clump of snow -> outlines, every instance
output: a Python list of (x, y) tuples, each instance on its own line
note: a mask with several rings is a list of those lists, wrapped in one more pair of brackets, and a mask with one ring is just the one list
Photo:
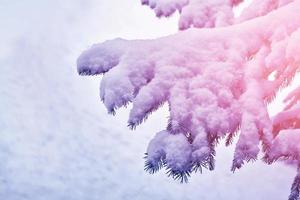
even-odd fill
[(193, 0), (167, 0), (169, 1), (161, 0), (141, 0), (142, 4), (148, 5), (151, 9), (152, 8), (158, 17), (164, 16), (167, 17), (174, 13), (176, 11), (180, 11), (179, 28), (182, 30), (190, 28), (191, 26), (198, 27), (207, 27), (224, 26), (228, 25), (232, 23), (234, 14), (233, 13), (232, 7), (240, 3), (242, 0), (213, 0), (209, 1)]
[(236, 23), (240, 23), (257, 17), (266, 15), (270, 12), (288, 4), (295, 0), (252, 0), (249, 5), (250, 6), (245, 7), (238, 18), (234, 18), (234, 8), (244, 1), (242, 0), (212, 0), (208, 1), (200, 0), (141, 0), (143, 5), (147, 5), (154, 10), (155, 14), (159, 17), (163, 16), (168, 17), (178, 10), (180, 16), (178, 25), (179, 29), (184, 30), (193, 27), (200, 28), (207, 27), (205, 28), (219, 27), (231, 25)]

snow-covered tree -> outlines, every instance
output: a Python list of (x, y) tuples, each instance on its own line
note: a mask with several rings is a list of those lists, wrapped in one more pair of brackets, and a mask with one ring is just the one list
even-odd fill
[(104, 74), (100, 89), (101, 99), (110, 113), (115, 113), (116, 109), (132, 102), (128, 123), (130, 128), (134, 128), (147, 119), (148, 115), (165, 103), (169, 105), (169, 124), (151, 140), (147, 148), (145, 169), (152, 174), (164, 166), (171, 177), (185, 182), (192, 172), (206, 168), (213, 171), (215, 148), (220, 139), (226, 138), (226, 144), (229, 145), (235, 135), (239, 135), (233, 158), (232, 171), (238, 169), (246, 162), (257, 159), (259, 152), (263, 153), (263, 160), (269, 164), (279, 159), (291, 159), (298, 165), (298, 172), (291, 189), (290, 200), (298, 199), (300, 187), (300, 88), (296, 89), (286, 97), (287, 107), (271, 119), (266, 106), (273, 100), (280, 89), (288, 86), (300, 67), (300, 0), (253, 0), (242, 12), (240, 16), (235, 17), (233, 10), (243, 0), (141, 0), (142, 4), (147, 5), (154, 10), (158, 17), (167, 17), (178, 11), (180, 16), (178, 33), (165, 37), (149, 40), (131, 40), (117, 39), (94, 45), (80, 55), (77, 62), (79, 75)]

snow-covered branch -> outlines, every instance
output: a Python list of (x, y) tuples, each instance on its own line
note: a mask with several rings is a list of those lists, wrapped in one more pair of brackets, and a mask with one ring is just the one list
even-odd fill
[(206, 27), (218, 27), (231, 25), (236, 23), (240, 23), (250, 19), (265, 15), (272, 11), (281, 7), (293, 1), (294, 0), (253, 0), (250, 5), (243, 10), (242, 14), (238, 18), (234, 18), (233, 8), (239, 5), (244, 0), (209, 0), (211, 1), (203, 0), (141, 0), (143, 5), (148, 5), (152, 9), (153, 9), (157, 17), (167, 17), (178, 11), (180, 15), (179, 21), (178, 25), (181, 30), (187, 29), (191, 27), (201, 28)]
[[(291, 125), (290, 120), (295, 120), (296, 113), (300, 110), (295, 106), (279, 114), (272, 122), (267, 111), (267, 103), (273, 99), (279, 89), (288, 85), (299, 68), (300, 60), (300, 28), (300, 21), (290, 19), (300, 19), (300, 0), (290, 1), (286, 0), (268, 1), (252, 2), (261, 9), (255, 9), (251, 5), (241, 16), (241, 20), (239, 24), (210, 29), (189, 29), (170, 36), (149, 40), (130, 40), (118, 39), (94, 45), (89, 49), (82, 53), (77, 62), (79, 75), (94, 75), (104, 73), (100, 89), (101, 98), (110, 113), (114, 113), (116, 109), (132, 102), (133, 106), (128, 119), (128, 124), (132, 129), (147, 119), (148, 115), (165, 103), (169, 105), (170, 117), (169, 124), (151, 140), (147, 150), (146, 170), (154, 172), (162, 167), (166, 167), (173, 178), (185, 181), (192, 171), (196, 171), (203, 167), (213, 170), (214, 164), (215, 146), (219, 140), (227, 136), (229, 141), (240, 130), (239, 139), (236, 146), (233, 162), (232, 170), (240, 168), (245, 161), (255, 160), (260, 150), (259, 143), (263, 143), (263, 149), (266, 153), (265, 160), (270, 162), (279, 158), (291, 155), (297, 159), (300, 154), (297, 144), (300, 139), (300, 130), (285, 130), (277, 134), (272, 134), (277, 127), (278, 131), (288, 128), (298, 128), (299, 120)], [(171, 0), (167, 1), (157, 0), (145, 0), (141, 2), (153, 8), (158, 16), (168, 16), (177, 10), (181, 12), (182, 29), (186, 29), (192, 24), (197, 27), (211, 27), (224, 22), (228, 25), (232, 23), (227, 17), (232, 15), (232, 7), (241, 1), (221, 1)], [(214, 17), (202, 18), (203, 8), (208, 7), (214, 11)], [(299, 100), (299, 89), (288, 97), (294, 106)], [(188, 18), (185, 12), (191, 15), (198, 13), (200, 19), (212, 25), (206, 25), (192, 17)], [(282, 126), (282, 121), (288, 121), (288, 126)], [(274, 73), (274, 81), (268, 77)], [(262, 16), (251, 20), (247, 20), (257, 16)], [(292, 146), (286, 149), (285, 144)]]

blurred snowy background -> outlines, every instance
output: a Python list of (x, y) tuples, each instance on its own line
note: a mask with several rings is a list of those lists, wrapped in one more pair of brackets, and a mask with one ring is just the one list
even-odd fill
[(144, 38), (153, 38), (177, 32), (176, 15), (169, 19), (157, 19), (150, 9), (141, 6), (139, 0), (8, 0), (0, 0), (0, 70), (0, 199), (7, 200), (131, 200), (191, 200), (195, 199), (212, 200), (242, 200), (286, 199), (295, 173), (294, 169), (281, 163), (269, 166), (260, 161), (246, 165), (234, 174), (230, 172), (233, 148), (225, 148), (222, 144), (217, 148), (216, 171), (193, 175), (188, 184), (181, 184), (168, 178), (162, 171), (152, 176), (143, 171), (144, 163), (143, 157), (148, 143), (155, 133), (163, 129), (167, 120), (167, 108), (163, 107), (149, 118), (147, 123), (132, 131), (125, 127), (129, 110), (121, 109), (115, 117), (108, 115), (98, 96), (99, 77), (79, 77), (76, 71), (76, 60), (82, 51), (94, 43), (118, 37), (129, 39)]

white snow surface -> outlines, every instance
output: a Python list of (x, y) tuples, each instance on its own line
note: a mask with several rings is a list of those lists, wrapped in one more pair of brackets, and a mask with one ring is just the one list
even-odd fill
[(180, 184), (171, 180), (162, 174), (148, 175), (143, 169), (144, 162), (142, 158), (149, 140), (159, 131), (164, 128), (167, 121), (167, 108), (163, 107), (150, 117), (147, 122), (132, 132), (126, 126), (125, 122), (129, 113), (125, 110), (120, 110), (115, 118), (108, 115), (98, 96), (98, 80), (87, 77), (78, 77), (75, 66), (76, 57), (93, 42), (117, 37), (134, 38), (153, 38), (176, 32), (176, 22), (172, 19), (158, 22), (149, 10), (141, 7), (138, 1), (112, 0), (108, 1), (84, 0), (19, 1), (3, 0), (0, 3), (0, 21), (1, 31), (0, 62), (1, 66), (0, 83), (0, 199), (11, 200), (128, 200), (202, 199), (209, 200), (222, 199), (239, 200), (285, 199), (289, 192), (289, 188), (295, 173), (294, 169), (279, 163), (269, 166), (259, 161), (245, 166), (234, 174), (230, 172), (233, 147), (226, 148), (219, 144), (217, 150), (217, 164), (214, 172), (193, 175), (188, 184)]

